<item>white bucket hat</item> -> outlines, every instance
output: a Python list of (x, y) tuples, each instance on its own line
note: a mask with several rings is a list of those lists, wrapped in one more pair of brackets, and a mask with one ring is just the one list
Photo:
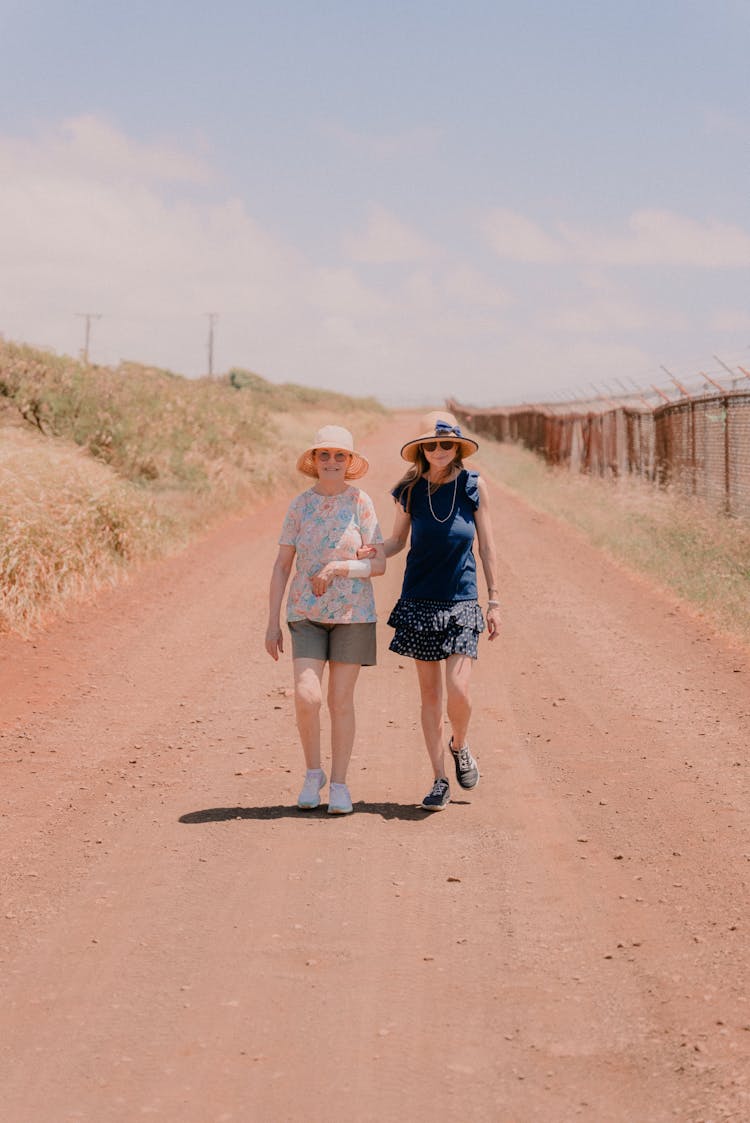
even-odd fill
[(351, 459), (345, 474), (345, 479), (357, 479), (364, 475), (369, 469), (369, 463), (366, 457), (354, 450), (354, 443), (352, 434), (345, 428), (337, 425), (327, 425), (318, 430), (315, 435), (313, 443), (299, 458), (297, 462), (297, 467), (300, 472), (313, 478), (318, 478), (318, 472), (315, 465), (314, 454), (316, 450), (321, 449), (341, 450), (350, 454)]

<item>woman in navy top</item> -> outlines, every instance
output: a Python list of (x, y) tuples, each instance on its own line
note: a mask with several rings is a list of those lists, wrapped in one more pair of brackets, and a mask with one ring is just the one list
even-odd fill
[(473, 550), (475, 535), (489, 595), (486, 624), (490, 641), (497, 636), (500, 621), (496, 571), (496, 554), (489, 515), (486, 485), (477, 472), (467, 471), (462, 462), (479, 448), (475, 441), (462, 435), (454, 416), (442, 410), (424, 416), (421, 434), (403, 446), (401, 456), (412, 464), (392, 492), (398, 506), (392, 534), (385, 542), (386, 558), (400, 552), (410, 538), (401, 596), (387, 621), (395, 630), (390, 649), (415, 660), (420, 690), (422, 730), (434, 773), (434, 785), (421, 803), (426, 810), (441, 810), (451, 801), (442, 738), (444, 692), (452, 734), (449, 744), (459, 785), (469, 790), (479, 782), (479, 770), (466, 739), (471, 712), (470, 681), (472, 662), (477, 656), (478, 637), (486, 625), (478, 600), (476, 562)]

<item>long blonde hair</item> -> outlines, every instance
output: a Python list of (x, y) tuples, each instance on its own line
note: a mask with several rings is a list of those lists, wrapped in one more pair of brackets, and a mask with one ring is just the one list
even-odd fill
[[(414, 461), (394, 487), (396, 501), (403, 504), (405, 511), (410, 512), (412, 492), (415, 486), (420, 479), (427, 476), (430, 468), (421, 444), (417, 448)], [(461, 445), (457, 441), (454, 457), (450, 464), (446, 467), (444, 475), (446, 479), (441, 479), (434, 483), (427, 481), (428, 488), (432, 493), (440, 487), (450, 475), (455, 467), (459, 472), (463, 469), (463, 461), (461, 455)]]

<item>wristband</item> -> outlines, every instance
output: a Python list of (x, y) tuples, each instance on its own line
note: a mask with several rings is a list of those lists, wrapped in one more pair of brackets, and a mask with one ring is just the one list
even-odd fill
[(489, 599), (487, 603), (488, 604), (488, 608), (491, 607), (498, 607), (500, 606), (500, 602), (499, 600)]
[(351, 560), (343, 563), (346, 568), (346, 576), (350, 578), (358, 578), (365, 579), (371, 576), (372, 567), (369, 559)]

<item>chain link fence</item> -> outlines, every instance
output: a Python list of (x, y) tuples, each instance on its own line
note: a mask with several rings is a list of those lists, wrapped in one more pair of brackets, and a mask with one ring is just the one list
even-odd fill
[(674, 489), (679, 493), (700, 498), (714, 510), (733, 516), (750, 517), (750, 390), (734, 390), (678, 399), (652, 409), (626, 405), (594, 411), (559, 412), (560, 407), (534, 406), (482, 409), (467, 408), (454, 400), (447, 405), (468, 428), (499, 441), (517, 442), (541, 455), (549, 463), (605, 477), (618, 477), (630, 473)]

